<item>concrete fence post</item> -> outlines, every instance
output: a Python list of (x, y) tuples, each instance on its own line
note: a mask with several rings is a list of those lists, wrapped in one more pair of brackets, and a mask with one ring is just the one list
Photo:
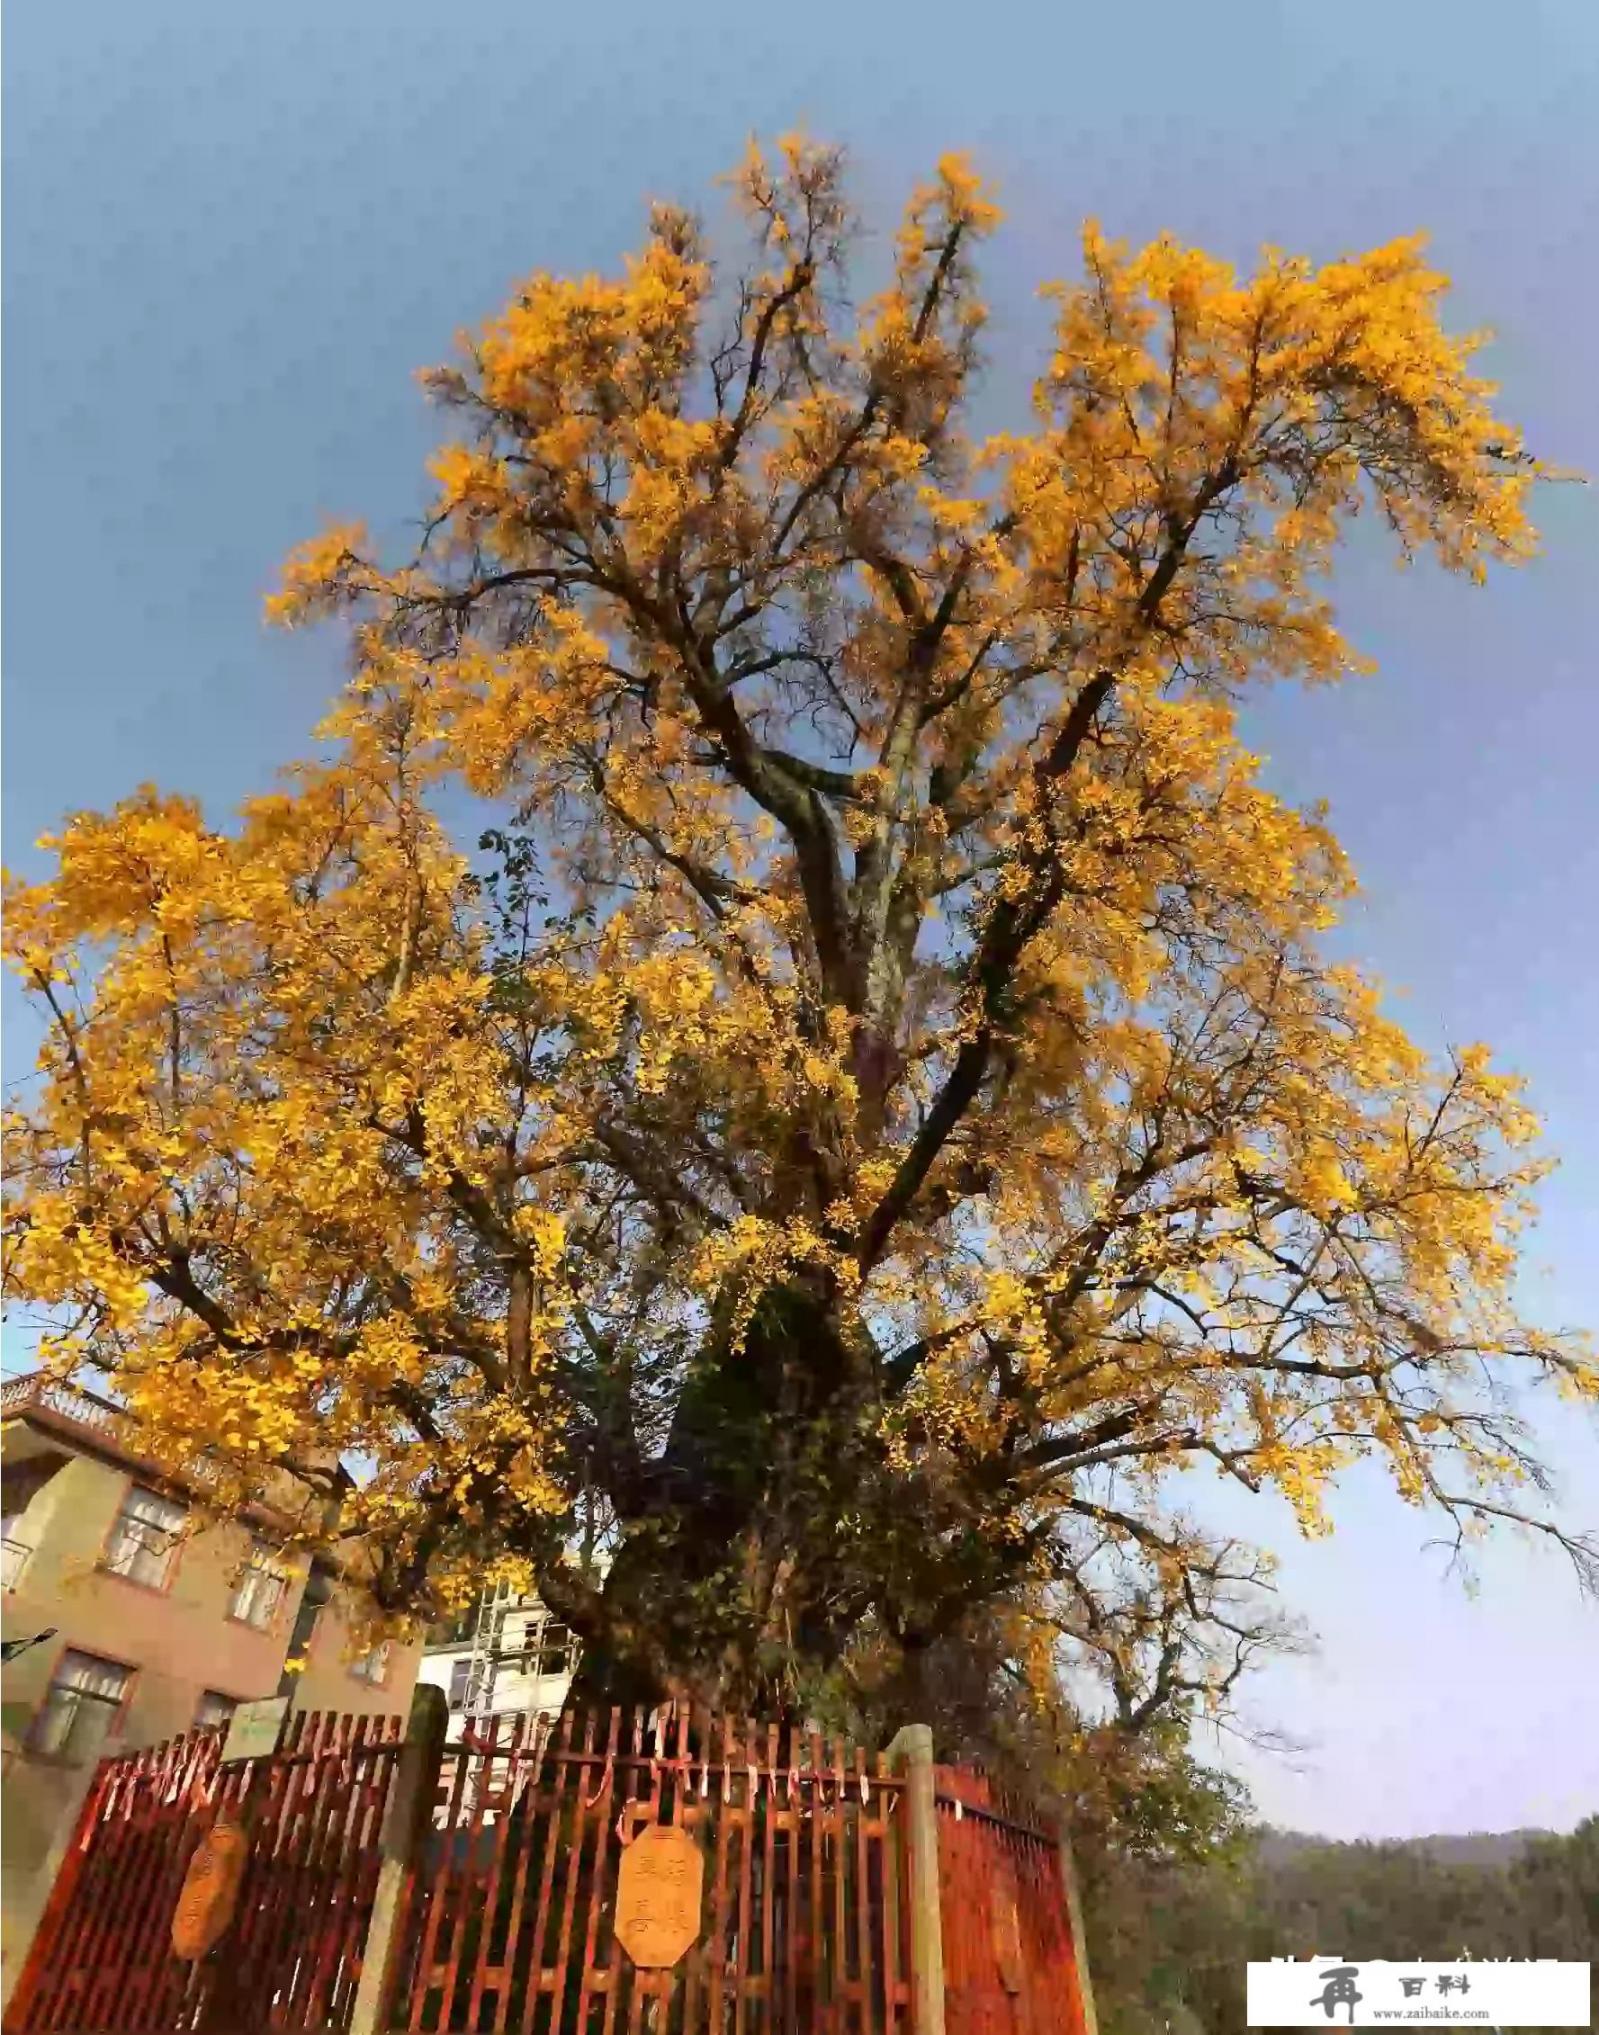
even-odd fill
[(886, 1749), (897, 1771), (902, 1771), (910, 1870), (910, 1944), (913, 2035), (945, 2035), (945, 1992), (939, 1878), (937, 1816), (932, 1729), (925, 1725), (907, 1725), (899, 1731)]
[(348, 2035), (382, 2035), (392, 2021), (393, 1993), (399, 1973), (400, 1923), (407, 1877), (428, 1826), (444, 1752), (449, 1707), (443, 1689), (423, 1683), (415, 1689), (379, 1842), (381, 1857), (379, 1877), (362, 1955), (362, 1969)]
[(1079, 1884), (1068, 1828), (1063, 1820), (1060, 1826), (1058, 1840), (1061, 1876), (1064, 1889), (1081, 2013), (1083, 2035), (1098, 2035), (1097, 2017), (1092, 1988), (1087, 1944)]

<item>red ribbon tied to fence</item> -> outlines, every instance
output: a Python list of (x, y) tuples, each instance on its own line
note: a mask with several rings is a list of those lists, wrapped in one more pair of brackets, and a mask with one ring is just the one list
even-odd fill
[(608, 1750), (599, 1786), (593, 1795), (586, 1800), (585, 1809), (592, 1809), (607, 1795), (612, 1786), (614, 1777), (614, 1753)]

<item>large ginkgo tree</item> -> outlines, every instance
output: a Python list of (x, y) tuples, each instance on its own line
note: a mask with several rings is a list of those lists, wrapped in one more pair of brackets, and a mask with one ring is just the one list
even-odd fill
[(459, 420), (415, 556), (386, 563), (351, 525), (298, 551), (269, 607), (282, 623), (341, 618), (353, 663), (318, 756), (224, 827), (154, 788), (63, 825), (48, 879), (11, 888), (9, 952), (47, 1020), (41, 1074), (11, 1119), (8, 1292), (51, 1317), (50, 1361), (108, 1379), (165, 1461), (207, 1452), (219, 1504), (238, 1507), (285, 1467), (322, 1492), (350, 1465), (338, 1530), (365, 1543), (377, 1605), (402, 1620), (448, 1611), (494, 1575), (533, 1580), (585, 1642), (580, 1694), (797, 1707), (826, 1687), (899, 1689), (981, 1630), (1023, 1680), (1090, 1663), (1127, 1728), (1228, 1683), (1263, 1633), (1251, 1554), (1204, 1532), (1194, 1470), (1286, 1495), (1312, 1532), (1341, 1469), (1372, 1456), (1455, 1537), (1516, 1517), (1587, 1553), (1550, 1513), (1512, 1407), (1521, 1380), (1599, 1390), (1583, 1348), (1519, 1323), (1511, 1307), (1517, 1231), (1541, 1168), (1519, 1086), (1474, 1045), (1434, 1062), (1384, 1014), (1376, 987), (1322, 952), (1351, 880), (1327, 825), (1266, 791), (1234, 724), (1239, 699), (1270, 681), (1333, 682), (1352, 664), (1323, 592), (1340, 530), (1359, 511), (1472, 580), (1527, 553), (1531, 463), (1439, 315), (1443, 284), (1409, 240), (1322, 267), (1268, 253), (1249, 279), (1166, 238), (1134, 254), (1087, 229), (1080, 279), (1053, 287), (1052, 344), (1015, 431), (978, 439), (966, 427), (984, 348), (975, 256), (1000, 214), (959, 158), (913, 195), (875, 297), (848, 293), (856, 235), (833, 152), (789, 141), (740, 169), (748, 257), (719, 269), (690, 215), (662, 206), (617, 278), (535, 276), (428, 386)]

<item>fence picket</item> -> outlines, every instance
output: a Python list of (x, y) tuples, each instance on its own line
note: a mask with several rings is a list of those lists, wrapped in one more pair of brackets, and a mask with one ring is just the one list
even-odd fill
[[(554, 1979), (552, 1983), (551, 2029), (560, 2026), (566, 1991), (573, 1925), (588, 1824), (587, 1793), (592, 1771), (586, 1759), (584, 1764), (573, 1767), (572, 1839), (565, 1856), (565, 1887)], [(588, 1713), (583, 1721), (582, 1752), (591, 1756), (594, 1749), (594, 1717)]]
[(736, 1826), (731, 1798), (732, 1737), (730, 1717), (721, 1717), (721, 1760), (715, 1758), (716, 1719), (708, 1714), (705, 1725), (704, 1755), (711, 1762), (713, 1795), (717, 1807), (712, 1817), (713, 1863), (711, 1893), (712, 1920), (706, 1974), (709, 2027), (713, 2035), (723, 2035), (724, 1995), (728, 1957), (728, 1856)]
[(753, 1915), (753, 1866), (758, 1782), (756, 1777), (754, 1723), (746, 1718), (743, 1747), (745, 1766), (738, 1783), (744, 1787), (744, 1806), (739, 1828), (740, 1842), (739, 1867), (739, 1904), (734, 1966), (735, 2010), (735, 2035), (746, 2035), (746, 2023), (749, 2010), (749, 1978), (752, 1966)]
[(859, 1805), (854, 1821), (855, 1843), (855, 1869), (854, 1873), (856, 1958), (855, 1967), (858, 2006), (857, 2025), (861, 2035), (871, 2035), (876, 2016), (876, 1998), (873, 1985), (873, 1960), (871, 1951), (868, 1816), (869, 1783), (864, 1749), (856, 1746), (853, 1753), (853, 1773)]

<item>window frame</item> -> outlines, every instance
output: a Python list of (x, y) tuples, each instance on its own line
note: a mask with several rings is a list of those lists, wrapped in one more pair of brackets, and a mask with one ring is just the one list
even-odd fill
[[(570, 1624), (546, 1612), (539, 1618), (524, 1644), (524, 1671), (538, 1679), (551, 1679), (574, 1673), (577, 1636)], [(557, 1664), (550, 1665), (547, 1658), (551, 1645), (548, 1635), (552, 1628), (564, 1633)]]
[[(190, 1516), (190, 1508), (184, 1501), (171, 1497), (156, 1486), (130, 1478), (119, 1501), (118, 1508), (105, 1537), (97, 1565), (99, 1572), (154, 1594), (169, 1594), (178, 1567), (183, 1529)], [(142, 1495), (172, 1508), (179, 1514), (178, 1524), (169, 1529), (153, 1528), (168, 1535), (168, 1544), (164, 1551), (165, 1562), (159, 1579), (153, 1581), (115, 1565), (114, 1555), (119, 1553), (125, 1523), (129, 1522), (129, 1506)], [(154, 1552), (148, 1545), (132, 1541), (140, 1553), (149, 1554)], [(149, 1523), (138, 1520), (135, 1515), (130, 1524), (148, 1528)]]
[[(195, 1709), (191, 1730), (220, 1730), (225, 1734), (240, 1703), (244, 1700), (214, 1688), (204, 1688), (201, 1693)], [(207, 1702), (212, 1700), (228, 1705), (228, 1714), (219, 1723), (203, 1721), (202, 1714)]]
[[(387, 1685), (392, 1658), (392, 1642), (386, 1640), (348, 1664), (347, 1670), (350, 1677), (370, 1687), (382, 1688)], [(367, 1665), (372, 1662), (377, 1662), (377, 1671), (372, 1673)]]
[[(271, 1634), (279, 1625), (288, 1600), (293, 1579), (283, 1567), (257, 1545), (253, 1545), (251, 1553), (231, 1587), (227, 1615), (228, 1619), (258, 1633)], [(256, 1619), (240, 1609), (241, 1598), (257, 1577), (277, 1583), (277, 1593), (264, 1617)]]
[[(140, 1671), (137, 1665), (92, 1653), (87, 1648), (63, 1645), (54, 1659), (45, 1690), (27, 1728), (26, 1745), (37, 1758), (62, 1766), (75, 1767), (97, 1763), (111, 1742), (122, 1735)], [(74, 1658), (98, 1668), (114, 1670), (122, 1676), (122, 1685), (115, 1699), (60, 1681), (68, 1662)], [(84, 1714), (84, 1699), (91, 1705), (104, 1705), (111, 1713), (91, 1757), (74, 1757), (70, 1743), (80, 1716)], [(76, 1697), (63, 1746), (51, 1747), (44, 1743), (52, 1712), (52, 1699), (59, 1694)]]

